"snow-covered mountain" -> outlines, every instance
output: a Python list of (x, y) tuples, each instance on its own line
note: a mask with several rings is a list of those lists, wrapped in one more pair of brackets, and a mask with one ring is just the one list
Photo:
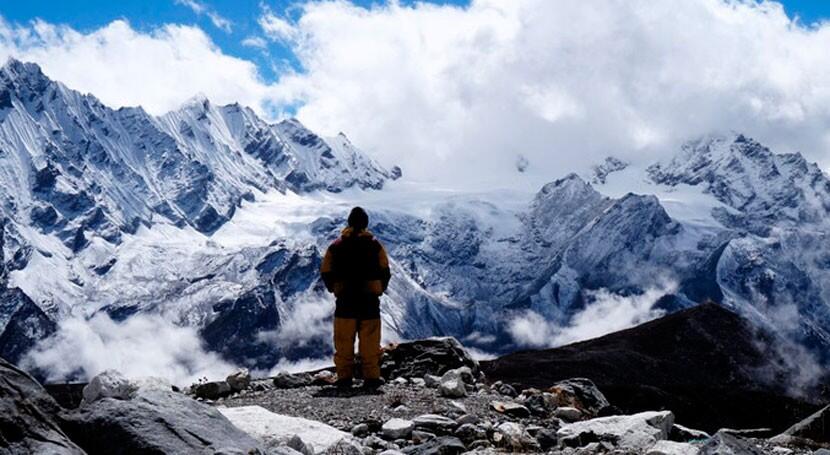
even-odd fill
[(538, 192), (502, 191), (475, 193), (448, 192), (398, 180), (400, 169), (386, 170), (353, 146), (343, 135), (324, 140), (293, 119), (270, 125), (239, 105), (218, 106), (198, 97), (179, 110), (156, 118), (137, 108), (110, 109), (45, 77), (36, 66), (11, 60), (0, 72), (0, 192), (6, 222), (2, 283), (4, 298), (0, 308), (0, 355), (19, 359), (36, 341), (58, 331), (62, 321), (105, 314), (117, 321), (155, 314), (174, 324), (196, 328), (206, 347), (237, 363), (268, 369), (284, 358), (320, 357), (328, 352), (332, 302), (316, 274), (324, 249), (339, 233), (351, 205), (363, 205), (371, 214), (371, 229), (389, 250), (394, 277), (382, 301), (385, 335), (391, 339), (451, 334), (486, 352), (504, 352), (526, 344), (558, 344), (616, 329), (712, 298), (825, 358), (830, 349), (830, 247), (827, 241), (830, 179), (798, 154), (776, 154), (741, 134), (715, 135), (688, 143), (671, 159), (645, 167), (612, 158), (596, 165), (586, 177), (570, 173), (543, 186)]

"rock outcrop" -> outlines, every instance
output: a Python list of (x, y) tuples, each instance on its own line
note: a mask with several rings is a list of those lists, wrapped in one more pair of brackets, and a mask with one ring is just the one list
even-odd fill
[(95, 401), (83, 403), (79, 408), (62, 413), (62, 427), (70, 438), (89, 454), (148, 453), (211, 453), (240, 451), (244, 453), (263, 449), (259, 442), (235, 426), (216, 409), (180, 393), (158, 386), (159, 382), (130, 383), (109, 371), (103, 379), (90, 381), (100, 393), (85, 392), (85, 397), (95, 397)]
[(60, 407), (33, 378), (5, 360), (0, 359), (0, 454), (42, 453), (59, 455), (84, 454), (83, 450), (70, 440), (59, 426), (57, 417)]

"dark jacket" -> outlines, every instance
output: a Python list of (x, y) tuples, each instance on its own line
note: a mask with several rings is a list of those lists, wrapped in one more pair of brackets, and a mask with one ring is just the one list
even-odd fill
[(380, 242), (367, 230), (354, 231), (351, 227), (342, 231), (341, 235), (327, 250), (321, 265), (321, 274), (328, 290), (336, 295), (335, 318), (376, 319), (380, 317), (379, 296), (386, 290), (391, 276), (386, 252)]

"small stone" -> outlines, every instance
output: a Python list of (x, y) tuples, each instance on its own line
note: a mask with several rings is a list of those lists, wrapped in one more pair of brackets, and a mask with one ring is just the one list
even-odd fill
[(427, 384), (425, 384), (425, 380), (422, 378), (411, 378), (410, 381), (414, 386), (419, 387), (423, 387)]
[(236, 392), (241, 391), (247, 389), (250, 385), (251, 381), (251, 377), (248, 369), (243, 368), (235, 372), (234, 372), (227, 376), (226, 381), (230, 387), (232, 391)]
[(312, 447), (301, 438), (297, 435), (293, 435), (286, 443), (286, 446), (299, 452), (305, 455), (314, 455), (314, 451)]
[(541, 429), (535, 432), (534, 436), (541, 449), (546, 451), (551, 448), (557, 445), (558, 439), (555, 431), (547, 429)]
[(343, 438), (328, 448), (325, 453), (328, 455), (363, 455), (363, 447), (351, 438)]
[(532, 450), (538, 447), (538, 443), (528, 434), (521, 425), (513, 422), (504, 422), (495, 427), (494, 441), (502, 447), (517, 451), (521, 451)]
[(400, 450), (391, 449), (387, 449), (379, 453), (379, 455), (404, 455), (403, 452), (398, 451)]
[(382, 433), (384, 438), (392, 440), (402, 438), (409, 438), (416, 424), (411, 421), (398, 418), (393, 418), (382, 425)]
[(463, 441), (468, 443), (472, 442), (476, 440), (486, 439), (487, 433), (484, 429), (477, 426), (473, 424), (464, 424), (457, 428), (454, 435)]
[(464, 413), (468, 412), (466, 407), (463, 403), (453, 400), (451, 401), (450, 401), (449, 405), (456, 410), (460, 411), (460, 412)]
[(414, 430), (411, 435), (411, 438), (414, 443), (419, 444), (435, 438), (437, 436), (434, 434), (429, 432)]
[(432, 414), (427, 414), (416, 417), (413, 421), (416, 429), (426, 430), (433, 433), (440, 435), (452, 434), (457, 426), (456, 422), (453, 420), (443, 416)]
[(335, 373), (327, 370), (323, 370), (315, 374), (312, 378), (312, 385), (325, 385), (332, 384), (337, 380)]
[(369, 430), (369, 426), (365, 423), (361, 423), (356, 425), (351, 428), (351, 434), (358, 437), (363, 437), (367, 436), (370, 432)]
[(530, 416), (529, 410), (524, 406), (520, 404), (511, 402), (494, 401), (490, 403), (491, 408), (496, 411), (503, 414), (519, 418), (525, 418)]
[(470, 424), (476, 424), (479, 422), (479, 418), (476, 415), (472, 414), (464, 414), (456, 419), (456, 423), (459, 425)]
[(393, 385), (403, 386), (407, 385), (409, 382), (406, 378), (400, 377), (398, 377), (391, 381)]
[(457, 455), (466, 452), (466, 446), (458, 438), (451, 436), (441, 436), (419, 445), (409, 447), (403, 450), (407, 454), (428, 455)]
[(517, 397), (518, 393), (516, 392), (515, 388), (508, 384), (504, 384), (502, 383), (497, 387), (496, 391), (501, 394), (512, 398), (513, 397)]
[(579, 409), (572, 407), (558, 407), (554, 412), (554, 416), (567, 422), (573, 422), (578, 421), (582, 417), (582, 413)]

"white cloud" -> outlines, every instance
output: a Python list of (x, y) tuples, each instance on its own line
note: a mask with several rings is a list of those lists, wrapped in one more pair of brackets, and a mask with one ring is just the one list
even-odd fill
[(280, 25), (291, 35), (299, 59), (307, 72), (283, 78), (283, 88), (292, 89), (303, 103), (297, 116), (309, 126), (332, 134), (345, 129), (354, 142), (382, 156), (385, 163), (402, 163), (407, 176), (422, 179), (502, 181), (518, 178), (513, 164), (520, 153), (532, 163), (524, 177), (546, 181), (612, 153), (632, 162), (655, 159), (685, 139), (718, 130), (738, 130), (754, 136), (782, 152), (798, 150), (830, 167), (830, 141), (825, 129), (830, 120), (830, 23), (808, 28), (788, 19), (779, 3), (732, 0), (652, 1), (474, 0), (468, 8), (417, 3), (408, 7), (392, 1), (365, 9), (343, 1), (307, 2), (295, 24)]
[(86, 380), (107, 369), (116, 369), (128, 377), (159, 376), (181, 386), (187, 386), (203, 376), (213, 380), (225, 377), (236, 368), (219, 358), (217, 354), (205, 351), (195, 328), (176, 326), (162, 317), (154, 315), (135, 315), (122, 322), (115, 322), (102, 313), (88, 320), (76, 316), (62, 321), (56, 334), (42, 341), (22, 360), (21, 365), (26, 369), (38, 368), (48, 373), (47, 379), (51, 382), (69, 380)]
[(277, 41), (290, 41), (296, 37), (297, 29), (287, 20), (280, 17), (269, 8), (264, 5), (262, 14), (258, 20), (259, 25), (265, 34), (271, 39)]
[(265, 39), (261, 37), (252, 36), (247, 37), (241, 42), (243, 46), (256, 48), (261, 49), (267, 49), (267, 43)]
[(175, 3), (189, 8), (198, 15), (207, 15), (214, 26), (228, 33), (232, 32), (232, 22), (219, 14), (207, 5), (195, 0), (175, 0)]
[[(736, 0), (634, 0), (625, 2), (548, 0), (474, 0), (469, 7), (417, 3), (381, 2), (368, 9), (342, 0), (311, 2), (293, 8), (289, 17), (264, 7), (258, 21), (265, 37), (292, 48), (302, 71), (297, 73), (279, 60), (271, 63), (284, 72), (277, 83), (262, 81), (255, 63), (224, 54), (199, 27), (168, 25), (143, 33), (121, 20), (87, 33), (39, 21), (23, 26), (0, 23), (0, 57), (12, 55), (41, 64), (48, 75), (82, 91), (92, 92), (112, 106), (140, 104), (155, 114), (171, 110), (200, 91), (218, 103), (241, 102), (275, 118), (290, 106), (299, 106), (298, 117), (311, 128), (330, 135), (344, 130), (354, 142), (387, 164), (402, 164), (406, 178), (452, 184), (508, 184), (520, 177), (537, 185), (613, 154), (633, 163), (656, 159), (674, 151), (680, 141), (718, 130), (736, 130), (755, 137), (781, 152), (799, 151), (830, 169), (830, 77), (830, 22), (807, 27), (790, 20), (779, 3)], [(532, 164), (519, 176), (514, 165), (520, 154)], [(262, 38), (245, 40), (247, 46), (264, 46)], [(204, 12), (210, 10), (202, 3), (183, 0)]]
[(263, 82), (254, 63), (224, 54), (200, 28), (188, 26), (167, 25), (147, 33), (137, 32), (125, 21), (117, 20), (104, 27), (86, 34), (78, 32), (71, 28), (37, 21), (27, 26), (10, 24), (0, 18), (0, 57), (3, 61), (10, 56), (26, 61), (38, 63), (49, 77), (61, 81), (71, 88), (96, 95), (104, 103), (113, 107), (141, 105), (150, 113), (161, 114), (178, 107), (195, 94), (202, 93), (217, 103), (241, 102), (265, 113), (269, 102), (281, 98), (276, 87)]
[(586, 292), (587, 306), (572, 316), (567, 326), (558, 326), (548, 321), (536, 312), (528, 311), (512, 319), (508, 325), (508, 331), (516, 342), (521, 345), (536, 347), (554, 347), (594, 338), (641, 324), (665, 315), (663, 310), (654, 308), (654, 304), (664, 295), (674, 293), (677, 287), (676, 283), (671, 282), (658, 287), (650, 288), (641, 294), (623, 296), (612, 293), (605, 289)]

